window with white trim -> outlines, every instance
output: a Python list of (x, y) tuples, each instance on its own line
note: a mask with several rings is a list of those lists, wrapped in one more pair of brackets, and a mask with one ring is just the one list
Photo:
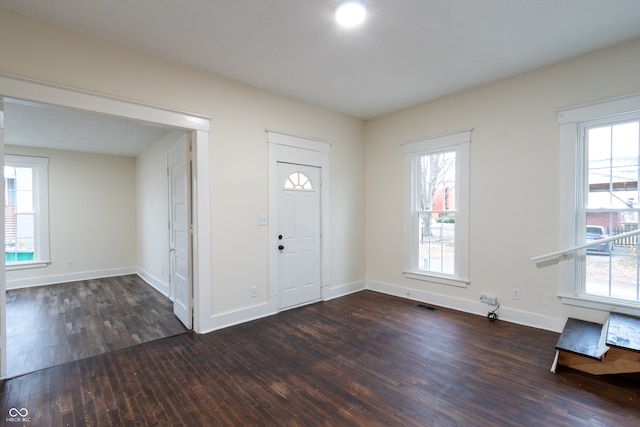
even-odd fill
[(415, 279), (431, 281), (456, 286), (466, 286), (468, 282), (468, 256), (469, 144), (471, 140), (471, 130), (457, 133), (403, 144), (403, 149), (405, 160), (405, 233), (404, 270), (405, 276)]
[(9, 270), (13, 269), (39, 267), (43, 266), (49, 262), (48, 195), (48, 158), (13, 155), (5, 155), (4, 169), (5, 197), (5, 267)]
[(578, 251), (569, 259), (560, 263), (561, 280), (560, 295), (566, 303), (609, 310), (612, 305), (634, 309), (640, 307), (640, 275), (637, 236), (630, 236), (603, 243), (596, 243), (601, 240), (638, 229), (638, 182), (640, 174), (640, 94), (560, 111), (562, 153), (561, 196), (568, 201), (562, 211), (561, 228), (566, 230), (561, 235), (561, 244), (563, 248), (594, 242), (593, 246)]

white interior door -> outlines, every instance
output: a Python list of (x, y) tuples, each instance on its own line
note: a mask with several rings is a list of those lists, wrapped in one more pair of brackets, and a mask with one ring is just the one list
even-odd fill
[(169, 180), (169, 188), (170, 218), (169, 224), (170, 234), (170, 284), (173, 303), (174, 313), (188, 329), (192, 329), (192, 313), (191, 244), (190, 183), (190, 166), (188, 152), (188, 137), (186, 133), (180, 140), (176, 142), (167, 156)]
[(279, 190), (278, 203), (278, 293), (279, 309), (287, 308), (319, 300), (321, 296), (320, 259), (320, 168), (286, 163), (278, 163)]

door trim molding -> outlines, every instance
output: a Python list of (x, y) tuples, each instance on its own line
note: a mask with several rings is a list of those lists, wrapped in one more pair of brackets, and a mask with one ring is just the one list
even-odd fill
[(269, 231), (268, 235), (269, 249), (269, 282), (268, 286), (269, 304), (269, 311), (274, 313), (279, 311), (277, 264), (278, 189), (278, 163), (291, 163), (319, 167), (321, 183), (320, 204), (320, 225), (321, 229), (320, 242), (320, 281), (321, 299), (325, 300), (329, 296), (330, 276), (330, 250), (328, 242), (330, 242), (330, 221), (329, 184), (330, 144), (324, 141), (273, 131), (267, 130), (268, 155), (269, 214)]

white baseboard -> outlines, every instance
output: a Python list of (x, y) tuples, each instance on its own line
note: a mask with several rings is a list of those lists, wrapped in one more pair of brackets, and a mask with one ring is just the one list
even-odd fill
[(207, 333), (255, 320), (272, 315), (277, 314), (269, 309), (269, 305), (267, 302), (249, 307), (218, 314), (214, 314), (200, 322), (198, 333)]
[(22, 279), (6, 280), (6, 290), (48, 285), (92, 279), (94, 279), (119, 276), (133, 274), (137, 274), (137, 267), (125, 267), (113, 269), (92, 271), (81, 272), (69, 274), (51, 276), (37, 277)]
[(171, 297), (169, 284), (164, 282), (147, 272), (138, 266), (137, 270), (137, 274), (148, 284), (162, 294), (168, 298), (172, 299)]
[[(493, 307), (478, 301), (474, 301), (400, 286), (376, 281), (359, 281), (330, 288), (324, 291), (324, 300), (329, 300), (367, 289), (378, 292), (419, 302), (469, 313), (486, 318), (487, 314)], [(224, 313), (208, 316), (200, 324), (199, 333), (206, 333), (258, 319), (277, 314), (277, 310), (271, 309), (268, 301), (257, 305)], [(560, 333), (566, 320), (501, 306), (498, 312), (500, 320)]]
[[(493, 307), (478, 301), (474, 301), (401, 286), (374, 281), (366, 281), (366, 289), (420, 302), (486, 317), (488, 312), (492, 311)], [(566, 319), (552, 317), (515, 309), (509, 307), (501, 306), (498, 311), (499, 319), (512, 323), (558, 332), (562, 331)]]
[[(469, 313), (485, 317), (492, 307), (480, 302), (381, 282), (368, 280), (370, 281), (359, 281), (333, 287), (328, 287), (324, 290), (323, 299), (330, 300), (367, 289), (381, 293)], [(169, 286), (138, 267), (122, 268), (34, 278), (13, 280), (7, 280), (7, 289), (14, 289), (109, 277), (113, 277), (131, 274), (137, 274), (151, 286), (168, 297)], [(268, 301), (253, 306), (218, 314), (207, 316), (200, 322), (199, 333), (206, 333), (265, 317), (277, 314), (277, 310), (271, 309)], [(552, 317), (515, 309), (510, 307), (501, 306), (499, 310), (499, 319), (509, 322), (557, 332), (561, 332), (564, 326), (565, 319)]]
[(323, 300), (327, 301), (336, 298), (340, 297), (360, 291), (366, 289), (366, 281), (358, 281), (350, 283), (333, 287), (326, 287), (323, 293)]
[[(272, 297), (269, 301), (249, 307), (214, 315), (209, 316), (199, 323), (199, 333), (206, 333), (247, 322), (278, 314), (276, 298)], [(365, 281), (360, 281), (334, 287), (326, 287), (323, 291), (323, 300), (329, 300), (360, 291), (365, 289)]]

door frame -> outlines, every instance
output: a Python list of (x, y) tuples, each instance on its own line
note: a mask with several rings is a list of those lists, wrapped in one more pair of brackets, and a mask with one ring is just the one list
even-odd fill
[[(165, 125), (191, 132), (192, 138), (192, 186), (193, 256), (192, 260), (193, 276), (193, 327), (195, 332), (202, 333), (210, 314), (211, 296), (211, 248), (210, 197), (208, 189), (210, 180), (209, 140), (210, 118), (156, 107), (108, 96), (57, 85), (0, 73), (0, 97), (5, 97), (50, 104), (103, 114)], [(0, 276), (0, 377), (5, 375), (6, 368), (6, 314), (5, 309), (6, 279), (4, 268)], [(4, 224), (2, 224), (2, 233), (4, 236)], [(4, 143), (2, 143), (2, 154), (4, 151)], [(1, 250), (4, 254), (4, 244)]]
[(269, 246), (269, 312), (279, 312), (278, 266), (277, 262), (279, 253), (277, 249), (278, 243), (278, 194), (279, 190), (278, 169), (278, 163), (291, 163), (319, 167), (321, 183), (320, 204), (320, 280), (321, 301), (327, 298), (330, 281), (330, 222), (329, 198), (330, 144), (323, 141), (284, 133), (271, 130), (267, 130), (268, 155), (269, 161), (268, 173), (269, 197), (269, 234), (268, 238)]

